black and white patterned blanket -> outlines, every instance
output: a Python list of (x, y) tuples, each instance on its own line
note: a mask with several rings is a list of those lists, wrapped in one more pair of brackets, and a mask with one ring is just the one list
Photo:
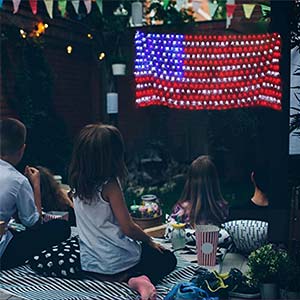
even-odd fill
[[(126, 283), (109, 282), (96, 280), (92, 278), (81, 280), (56, 278), (39, 276), (28, 266), (23, 266), (9, 270), (0, 272), (0, 289), (25, 299), (32, 300), (135, 300), (139, 298), (137, 293), (128, 287)], [(176, 270), (164, 278), (157, 287), (158, 296), (157, 299), (162, 300), (174, 285), (182, 281), (189, 281), (192, 277), (198, 267), (197, 265), (190, 265)]]

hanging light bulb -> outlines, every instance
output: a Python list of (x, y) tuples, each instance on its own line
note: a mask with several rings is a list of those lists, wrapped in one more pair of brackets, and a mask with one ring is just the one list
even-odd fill
[(103, 52), (101, 52), (98, 57), (99, 60), (103, 60), (105, 57), (105, 53)]
[(27, 33), (22, 29), (19, 30), (19, 31), (22, 38), (25, 39), (27, 37)]
[(67, 53), (70, 54), (72, 53), (73, 49), (74, 48), (70, 45), (69, 44), (66, 48)]

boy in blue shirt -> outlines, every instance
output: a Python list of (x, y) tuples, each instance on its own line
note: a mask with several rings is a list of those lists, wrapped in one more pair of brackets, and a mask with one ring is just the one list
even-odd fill
[(26, 231), (18, 232), (8, 229), (4, 233), (0, 238), (0, 256), (1, 268), (5, 269), (24, 264), (26, 260), (48, 247), (56, 244), (68, 238), (70, 234), (70, 228), (66, 221), (60, 220), (56, 220), (43, 224), (40, 223), (42, 210), (41, 208), (40, 177), (38, 170), (27, 166), (25, 170), (25, 176), (14, 168), (22, 159), (26, 145), (26, 129), (23, 123), (15, 119), (5, 119), (0, 121), (0, 221), (4, 221), (6, 225), (13, 216), (17, 215), (19, 220), (24, 226), (28, 227)]

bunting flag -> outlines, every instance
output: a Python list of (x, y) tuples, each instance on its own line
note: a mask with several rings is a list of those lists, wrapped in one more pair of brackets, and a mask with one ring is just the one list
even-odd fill
[(37, 14), (37, 0), (29, 0), (30, 5), (32, 12), (34, 15)]
[(217, 3), (209, 2), (209, 10), (211, 18), (213, 18), (214, 15), (218, 7), (218, 4)]
[(261, 4), (261, 10), (262, 14), (264, 17), (268, 15), (268, 14), (271, 10), (271, 7), (263, 4)]
[(176, 11), (180, 11), (185, 4), (185, 0), (177, 0), (176, 3), (175, 8), (178, 10)]
[(164, 0), (163, 3), (164, 9), (167, 9), (169, 2), (169, 0)]
[(16, 14), (18, 12), (19, 8), (19, 7), (21, 0), (13, 0), (13, 13)]
[(90, 5), (92, 5), (91, 0), (84, 0), (84, 2), (87, 12), (88, 15), (91, 11), (92, 6)]
[(58, 0), (58, 7), (62, 16), (65, 16), (66, 10), (67, 0)]
[(201, 1), (199, 0), (193, 0), (192, 3), (193, 10), (196, 12), (198, 12), (199, 8), (200, 10), (201, 5)]
[(103, 1), (101, 0), (96, 0), (96, 3), (101, 13), (103, 13)]
[(279, 70), (279, 65), (281, 46), (281, 40), (279, 34), (275, 33), (270, 34), (234, 35), (190, 35), (146, 33), (137, 31), (135, 38), (136, 57), (135, 64), (136, 102), (137, 106), (142, 107), (153, 105), (161, 105), (179, 109), (200, 110), (217, 110), (246, 107), (262, 106), (280, 110), (282, 93), (281, 88), (281, 80)]
[(231, 17), (229, 18), (233, 17), (233, 15), (237, 5), (235, 4), (228, 4), (227, 2), (226, 7), (226, 11), (227, 17)]
[(54, 0), (44, 0), (45, 5), (50, 18), (52, 19), (53, 17), (53, 4)]
[(79, 8), (80, 0), (71, 0), (71, 2), (74, 8), (76, 13), (78, 14), (79, 12)]
[(242, 5), (244, 13), (246, 19), (250, 19), (254, 10), (255, 6), (255, 4), (244, 4)]

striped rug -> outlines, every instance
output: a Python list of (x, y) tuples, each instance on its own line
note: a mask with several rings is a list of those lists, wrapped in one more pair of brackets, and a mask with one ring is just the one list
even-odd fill
[[(90, 279), (91, 278), (82, 280), (54, 278), (48, 277), (43, 277), (36, 274), (27, 266), (23, 266), (13, 269), (0, 272), (0, 289), (10, 293), (16, 296), (30, 300), (117, 300), (134, 300), (139, 299), (138, 294), (128, 287), (126, 283), (109, 282)], [(179, 282), (184, 281), (189, 281), (192, 277), (197, 267), (196, 265), (192, 265), (176, 270), (164, 278), (157, 287), (158, 296), (157, 299), (162, 300), (172, 287)]]

